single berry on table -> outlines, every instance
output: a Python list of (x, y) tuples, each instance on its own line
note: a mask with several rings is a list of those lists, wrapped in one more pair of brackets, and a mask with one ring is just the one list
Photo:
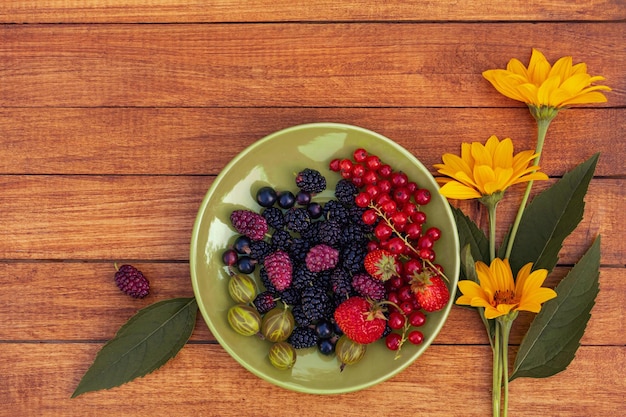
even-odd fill
[(149, 293), (149, 283), (143, 273), (133, 266), (125, 264), (118, 268), (116, 267), (117, 271), (115, 272), (114, 279), (119, 289), (126, 294), (134, 298), (145, 298)]

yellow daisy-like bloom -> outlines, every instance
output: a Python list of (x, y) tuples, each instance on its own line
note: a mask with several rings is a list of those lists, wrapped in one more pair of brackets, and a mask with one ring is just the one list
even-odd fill
[(543, 303), (557, 296), (556, 292), (549, 288), (541, 287), (549, 272), (543, 268), (532, 272), (532, 263), (527, 263), (518, 273), (515, 282), (508, 259), (495, 258), (489, 266), (479, 260), (475, 265), (480, 285), (470, 280), (462, 280), (457, 284), (463, 295), (457, 299), (456, 303), (460, 305), (469, 305), (475, 307), (484, 307), (485, 318), (491, 319), (509, 314), (514, 311), (527, 311), (538, 313)]
[(448, 198), (460, 200), (478, 198), (504, 192), (509, 186), (519, 183), (535, 180), (548, 180), (546, 173), (538, 172), (539, 166), (529, 165), (537, 155), (532, 149), (513, 155), (514, 148), (511, 139), (507, 138), (501, 141), (495, 136), (491, 136), (484, 145), (477, 142), (462, 144), (461, 157), (447, 153), (442, 156), (443, 164), (434, 164), (439, 173), (451, 178), (438, 178), (439, 182), (443, 184), (439, 192)]
[(601, 76), (590, 76), (587, 72), (587, 67), (585, 63), (572, 64), (572, 57), (568, 56), (558, 59), (553, 66), (547, 60), (540, 51), (533, 49), (528, 68), (515, 58), (509, 61), (506, 70), (500, 69), (486, 70), (483, 75), (499, 92), (508, 97), (536, 107), (549, 107), (558, 109), (576, 104), (600, 103), (608, 101), (600, 91), (611, 91), (607, 85), (591, 85), (596, 82), (606, 80)]

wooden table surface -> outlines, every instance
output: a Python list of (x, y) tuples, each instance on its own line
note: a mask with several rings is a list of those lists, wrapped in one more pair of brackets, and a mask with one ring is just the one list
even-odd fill
[[(624, 0), (400, 1), (191, 0), (3, 0), (0, 5), (0, 323), (0, 416), (304, 416), (329, 415), (364, 416), (373, 411), (382, 416), (490, 416), (491, 354), (482, 325), (474, 312), (456, 306), (431, 348), (404, 372), (370, 389), (331, 397), (290, 392), (257, 378), (234, 361), (216, 341), (199, 315), (193, 336), (176, 358), (154, 373), (124, 386), (69, 398), (99, 349), (136, 310), (162, 299), (193, 296), (188, 263), (192, 227), (203, 196), (224, 166), (248, 145), (277, 130), (302, 123), (329, 121), (353, 124), (379, 132), (410, 150), (432, 171), (444, 152), (458, 153), (462, 141), (485, 141), (491, 134), (513, 138), (518, 149), (535, 148), (535, 124), (524, 106), (498, 94), (480, 75), (484, 69), (503, 68), (511, 57), (527, 62), (533, 47), (542, 51), (551, 62), (566, 54), (588, 64), (590, 74), (606, 76), (608, 103), (566, 110), (551, 125), (541, 164), (553, 181), (597, 151), (602, 154), (588, 193), (584, 220), (565, 244), (551, 286), (577, 261), (598, 234), (602, 234), (601, 290), (577, 355), (567, 370), (548, 379), (517, 379), (511, 384), (510, 416), (621, 416), (625, 414), (626, 300), (624, 188), (626, 147), (626, 4)], [(131, 262), (151, 279), (152, 294), (140, 301), (123, 295), (112, 282), (114, 263)], [(530, 319), (519, 319), (512, 336), (513, 351)], [(504, 221), (513, 217), (513, 207), (505, 204), (498, 215)]]

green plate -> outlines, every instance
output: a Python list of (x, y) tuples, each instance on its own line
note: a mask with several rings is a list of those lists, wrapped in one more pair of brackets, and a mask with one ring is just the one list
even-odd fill
[(444, 266), (451, 290), (456, 287), (459, 270), (459, 246), (456, 228), (448, 202), (437, 191), (438, 185), (427, 169), (409, 152), (391, 140), (377, 133), (350, 125), (330, 123), (315, 123), (288, 128), (272, 134), (252, 144), (232, 160), (215, 179), (201, 204), (193, 230), (190, 252), (190, 270), (194, 292), (202, 315), (212, 333), (225, 350), (241, 365), (257, 376), (278, 386), (300, 392), (322, 394), (346, 393), (370, 387), (399, 373), (419, 357), (433, 341), (448, 316), (453, 300), (441, 311), (429, 314), (426, 325), (421, 329), (425, 336), (424, 342), (417, 346), (405, 342), (399, 359), (394, 360), (395, 352), (389, 351), (381, 340), (369, 345), (365, 357), (358, 363), (347, 367), (340, 373), (337, 358), (320, 355), (315, 348), (299, 350), (296, 365), (289, 371), (276, 370), (266, 358), (270, 343), (255, 337), (243, 337), (229, 328), (226, 311), (234, 304), (227, 291), (228, 272), (221, 260), (221, 254), (233, 241), (236, 233), (230, 225), (229, 216), (234, 209), (248, 208), (258, 212), (260, 207), (255, 200), (255, 191), (262, 186), (271, 185), (278, 189), (295, 190), (295, 173), (304, 168), (318, 169), (327, 179), (328, 189), (316, 198), (330, 198), (340, 175), (329, 170), (328, 165), (333, 158), (350, 158), (354, 150), (361, 147), (376, 155), (395, 169), (405, 172), (411, 180), (431, 190), (432, 200), (425, 208), (428, 226), (437, 226), (442, 232), (442, 237), (436, 244), (437, 262)]

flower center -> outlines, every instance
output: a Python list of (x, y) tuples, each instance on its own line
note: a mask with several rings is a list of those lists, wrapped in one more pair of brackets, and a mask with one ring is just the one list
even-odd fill
[(494, 294), (494, 298), (493, 303), (495, 304), (494, 307), (500, 304), (514, 304), (516, 303), (514, 291), (508, 290), (497, 290)]

